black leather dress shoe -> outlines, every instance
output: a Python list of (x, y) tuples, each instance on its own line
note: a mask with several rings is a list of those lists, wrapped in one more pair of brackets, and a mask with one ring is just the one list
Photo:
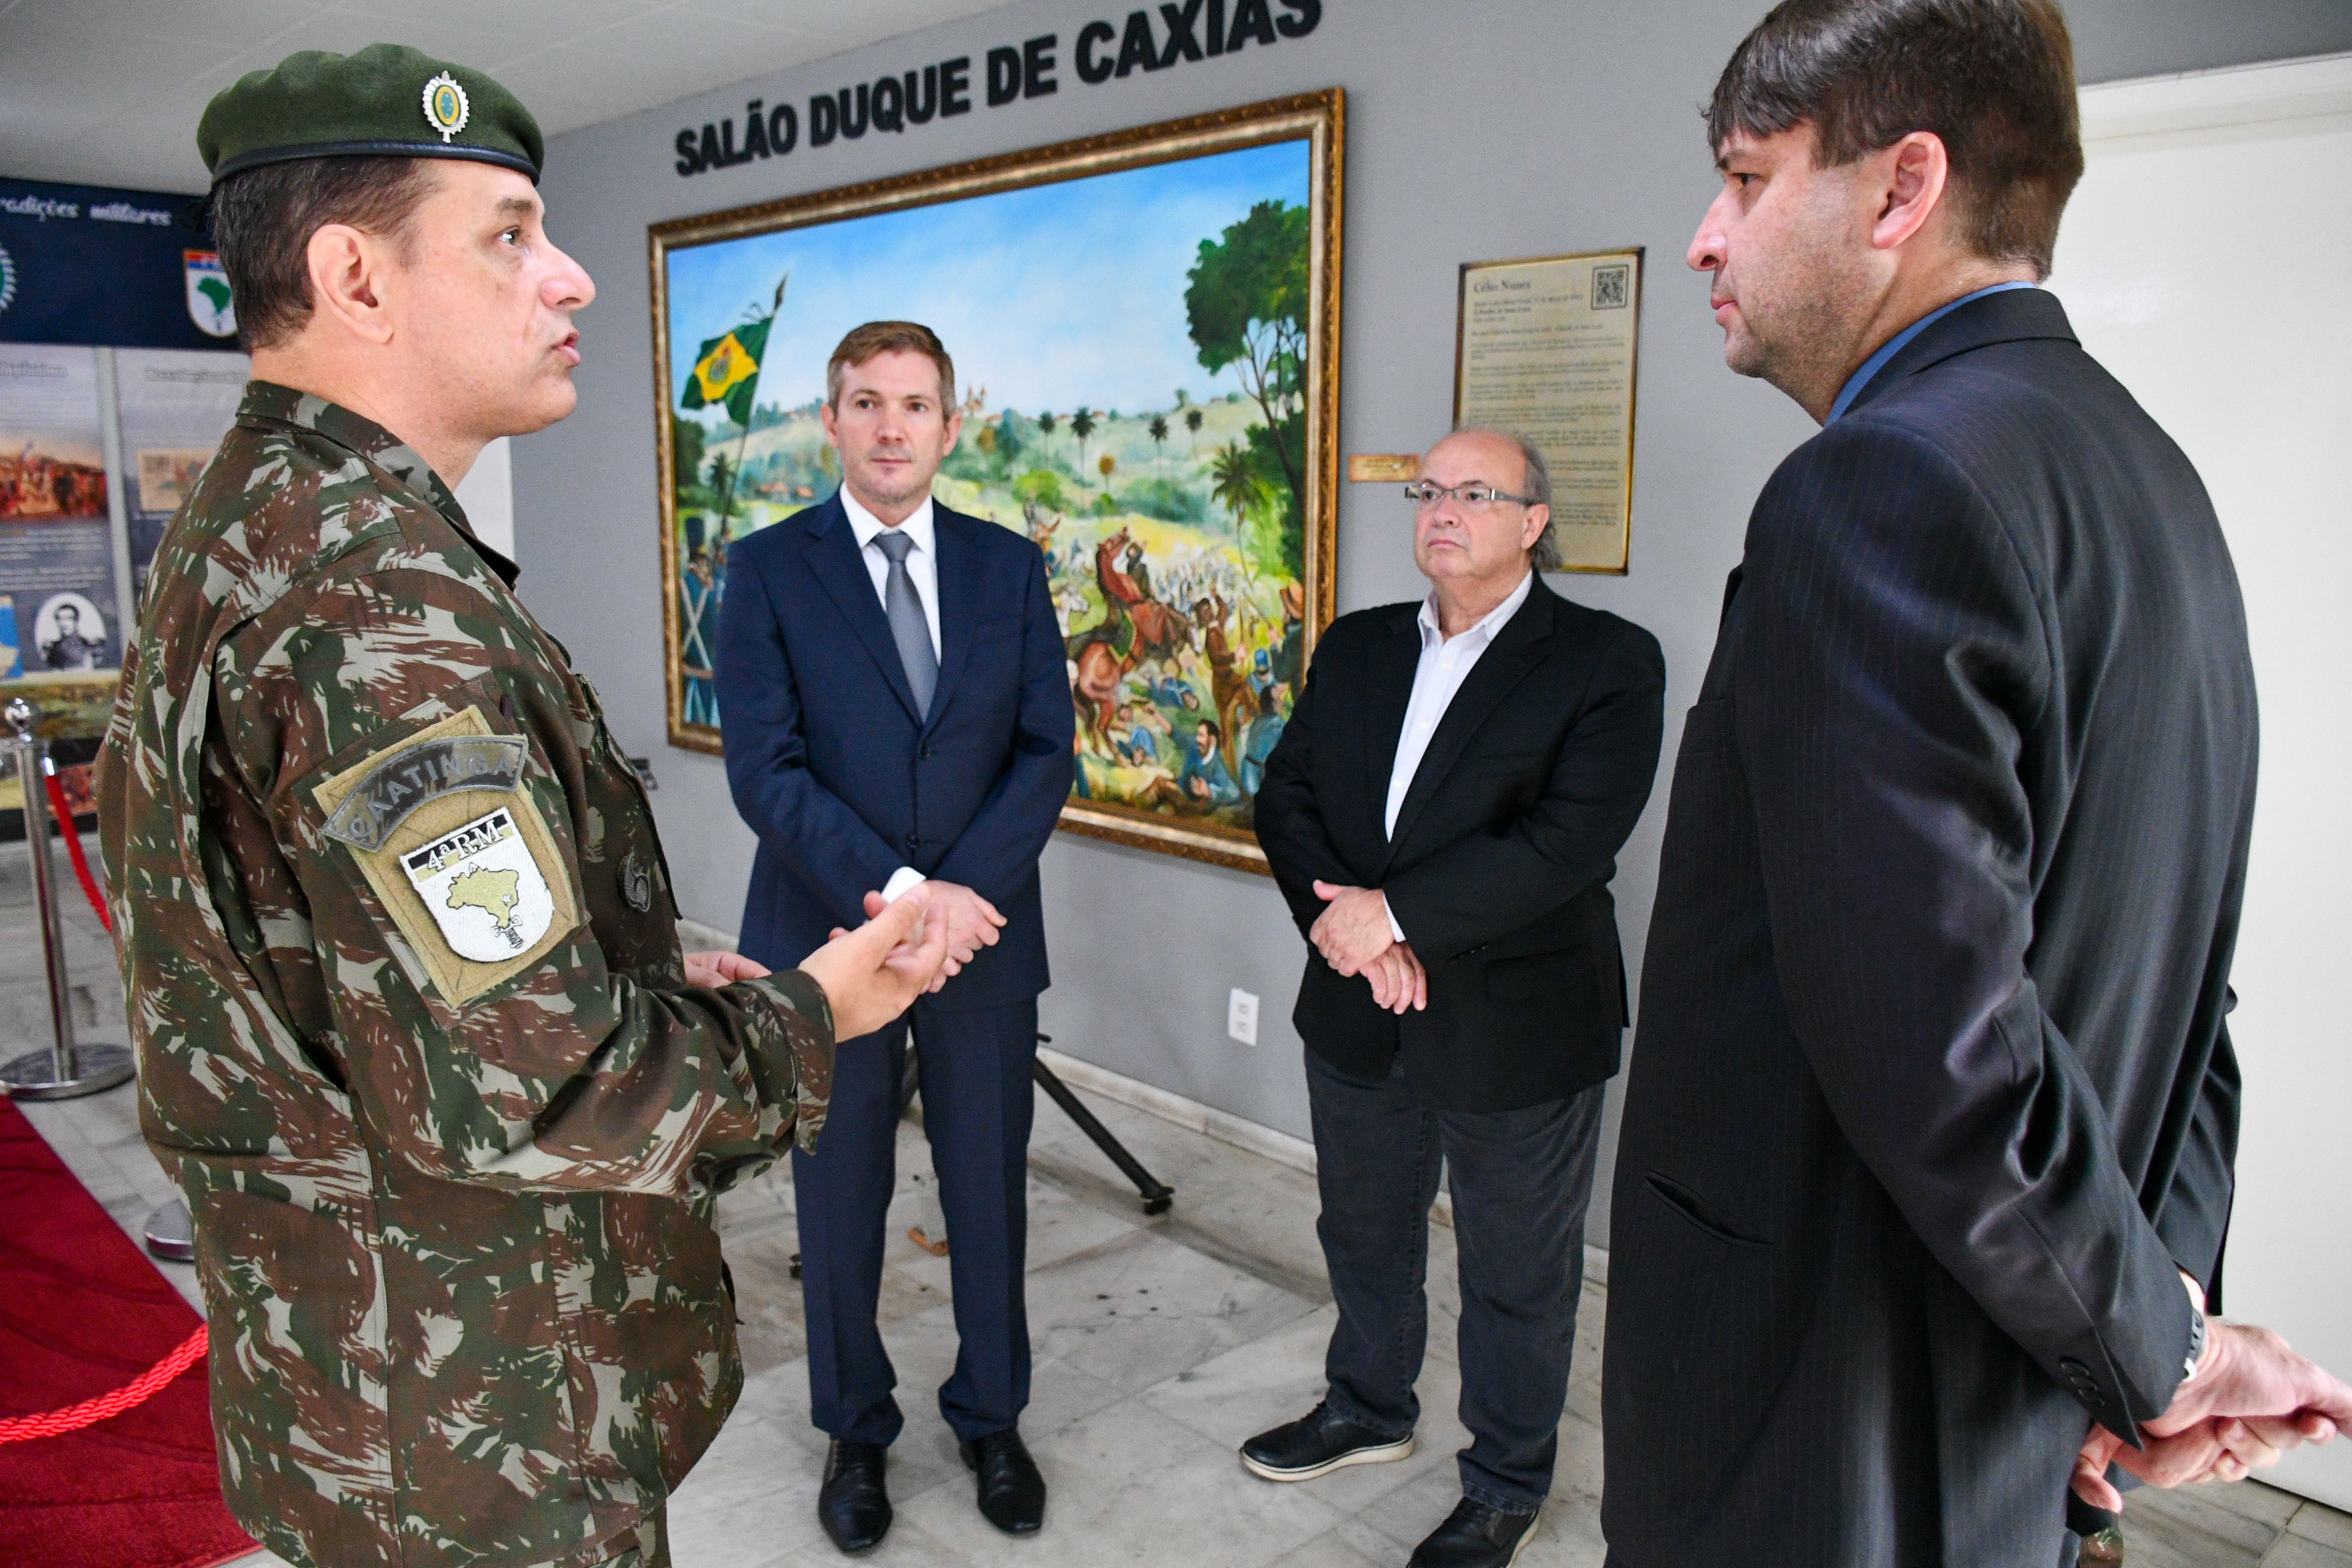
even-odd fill
[(1538, 1517), (1534, 1512), (1517, 1513), (1494, 1509), (1464, 1498), (1445, 1521), (1415, 1548), (1407, 1568), (1508, 1568), (1533, 1534)]
[(989, 1521), (1010, 1535), (1027, 1535), (1041, 1528), (1046, 1498), (1046, 1485), (1015, 1428), (1007, 1428), (959, 1445), (965, 1466), (977, 1473), (977, 1506)]
[(845, 1552), (863, 1552), (878, 1543), (888, 1531), (894, 1516), (884, 1482), (887, 1447), (877, 1444), (836, 1440), (831, 1444), (816, 1509), (828, 1539)]
[(1301, 1481), (1351, 1465), (1389, 1462), (1408, 1458), (1415, 1447), (1412, 1434), (1393, 1439), (1349, 1419), (1325, 1402), (1318, 1405), (1307, 1416), (1255, 1436), (1242, 1446), (1239, 1453), (1245, 1467), (1263, 1479), (1276, 1481)]

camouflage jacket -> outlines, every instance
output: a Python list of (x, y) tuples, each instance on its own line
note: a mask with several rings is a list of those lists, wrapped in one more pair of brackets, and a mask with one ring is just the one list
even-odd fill
[(373, 424), (320, 399), (257, 381), (223, 447), (164, 537), (100, 763), (100, 830), (135, 1045), (144, 1137), (188, 1194), (209, 1330), (212, 1405), (227, 1502), (245, 1529), (297, 1564), (593, 1563), (680, 1479), (716, 1434), (742, 1382), (712, 1210), (713, 1194), (815, 1135), (831, 1087), (832, 1022), (820, 988), (798, 971), (713, 991), (687, 984), (666, 868), (640, 782), (614, 747), (593, 693), (510, 591), (512, 567), (473, 540), (456, 500), (417, 456)]

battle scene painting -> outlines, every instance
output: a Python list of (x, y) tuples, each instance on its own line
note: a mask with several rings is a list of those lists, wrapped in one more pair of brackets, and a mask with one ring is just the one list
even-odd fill
[(1330, 616), (1334, 565), (1340, 100), (1333, 91), (654, 229), (671, 743), (719, 751), (724, 726), (711, 671), (729, 544), (830, 497), (840, 475), (821, 424), (827, 354), (848, 329), (873, 319), (914, 319), (937, 330), (955, 361), (962, 434), (933, 488), (940, 503), (1023, 532), (1043, 551), (1063, 636), (1077, 728), (1066, 827), (1217, 862), (1264, 869), (1251, 826), (1265, 763), (1297, 700), (1313, 638)]

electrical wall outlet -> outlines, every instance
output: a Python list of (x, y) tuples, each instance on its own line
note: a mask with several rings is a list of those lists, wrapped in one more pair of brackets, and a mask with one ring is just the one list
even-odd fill
[(1256, 1046), (1259, 1003), (1258, 994), (1238, 988), (1229, 991), (1227, 1029), (1229, 1037), (1241, 1044), (1253, 1047)]

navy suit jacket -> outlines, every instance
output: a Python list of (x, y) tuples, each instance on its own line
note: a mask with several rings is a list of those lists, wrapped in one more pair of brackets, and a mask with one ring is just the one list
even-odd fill
[(1071, 785), (1074, 720), (1061, 636), (1038, 547), (1008, 529), (935, 505), (940, 647), (939, 679), (928, 718), (919, 718), (884, 610), (837, 496), (733, 544), (719, 626), (716, 671), (730, 783), (736, 807), (760, 838), (740, 934), (743, 953), (775, 967), (793, 963), (825, 941), (830, 928), (860, 923), (864, 893), (879, 889), (900, 866), (976, 889), (1008, 919), (998, 944), (981, 953), (935, 1000), (940, 1007), (971, 1009), (1032, 999), (1049, 984), (1036, 864)]

